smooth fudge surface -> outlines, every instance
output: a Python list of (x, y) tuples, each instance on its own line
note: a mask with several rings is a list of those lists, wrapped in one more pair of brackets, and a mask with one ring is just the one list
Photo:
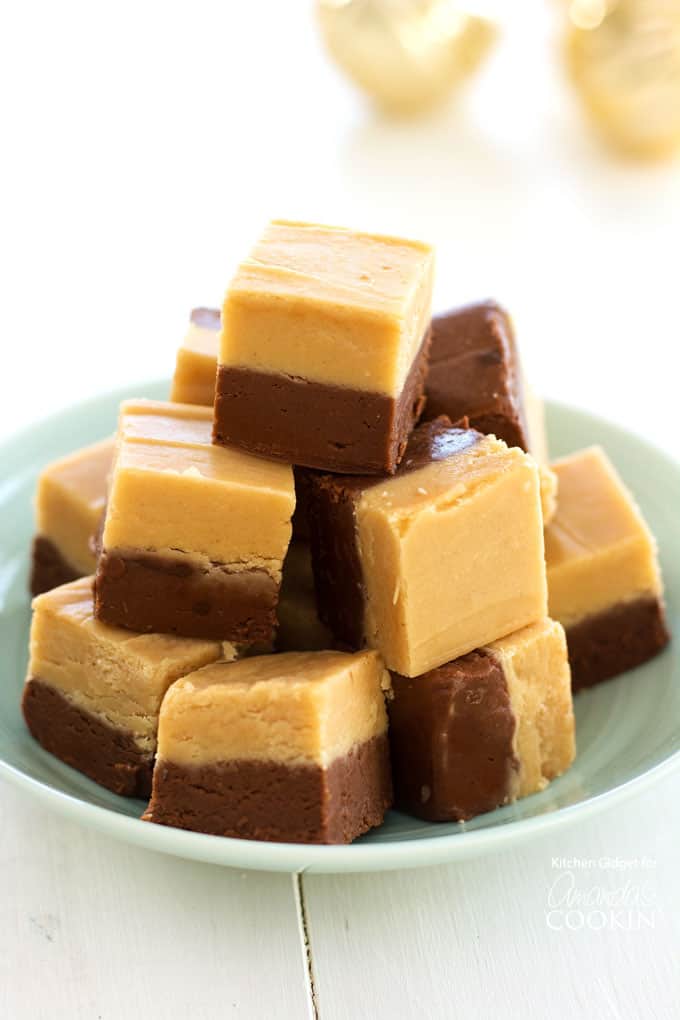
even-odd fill
[(492, 300), (469, 305), (432, 318), (432, 338), (425, 418), (447, 415), (454, 422), (467, 416), (471, 427), (485, 434), (494, 434), (511, 446), (517, 446), (531, 453), (531, 442), (527, 412), (524, 401), (522, 373), (512, 322), (507, 312)]
[(22, 701), (24, 717), (31, 733), (47, 751), (119, 795), (149, 797), (160, 705), (167, 688), (178, 678), (224, 656), (236, 656), (236, 647), (158, 634), (140, 634), (102, 624), (93, 615), (93, 577), (86, 577), (57, 588), (34, 599), (28, 674)]
[(316, 603), (310, 547), (307, 542), (292, 540), (283, 567), (283, 577), (277, 613), (278, 623), (276, 646), (278, 651), (320, 651), (336, 648), (336, 642), (330, 629), (320, 620)]
[(37, 595), (66, 582), (93, 573), (96, 563), (92, 540), (98, 528), (105, 504), (107, 481), (113, 460), (114, 442), (112, 438), (88, 446), (48, 465), (39, 476), (36, 497), (36, 533), (32, 550), (31, 594)]
[(385, 701), (390, 679), (377, 653), (315, 652), (258, 657), (202, 669), (173, 685), (164, 699), (160, 715), (158, 753), (151, 800), (145, 820), (226, 836), (293, 842), (348, 842), (381, 821), (392, 800)]
[(455, 429), (447, 418), (423, 424), (413, 434), (395, 478), (381, 480), (310, 473), (306, 480), (313, 563), (320, 616), (340, 641), (353, 648), (365, 646), (378, 648), (389, 668), (407, 676), (417, 676), (548, 615), (539, 477), (535, 461), (518, 448), (472, 430)]
[(557, 621), (545, 620), (415, 678), (392, 674), (393, 698), (389, 705), (391, 750), (396, 807), (431, 821), (463, 821), (543, 789), (549, 781), (564, 772), (575, 758), (575, 740), (570, 675), (564, 631)]
[(604, 452), (594, 446), (553, 463), (559, 482), (558, 510), (545, 534), (550, 613), (566, 628), (574, 689), (590, 686), (639, 665), (660, 651), (669, 640), (665, 619), (662, 579), (655, 540), (634, 500)]
[(283, 560), (289, 543), (295, 501), (292, 468), (238, 451), (211, 444), (211, 410), (203, 407), (152, 401), (128, 401), (122, 405), (114, 464), (95, 583), (95, 613), (102, 622), (147, 631), (242, 642), (272, 641)]
[(305, 223), (273, 221), (237, 272), (224, 300), (215, 410), (215, 441), (239, 446), (256, 453), (312, 468), (374, 474), (393, 473), (422, 407), (428, 356), (434, 257), (431, 247), (418, 242)]
[(197, 308), (192, 310), (188, 330), (178, 351), (170, 398), (174, 402), (207, 406), (213, 407), (215, 392), (215, 385), (221, 324), (221, 318), (219, 309)]

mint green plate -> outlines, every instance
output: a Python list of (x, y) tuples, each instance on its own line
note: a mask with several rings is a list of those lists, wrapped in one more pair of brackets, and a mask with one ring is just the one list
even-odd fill
[(660, 543), (669, 604), (669, 621), (676, 640), (670, 649), (650, 664), (576, 698), (578, 756), (572, 769), (541, 793), (463, 824), (430, 824), (392, 811), (383, 826), (350, 846), (334, 847), (263, 843), (202, 835), (140, 822), (143, 803), (114, 796), (47, 754), (31, 739), (23, 724), (18, 702), (26, 667), (30, 609), (26, 586), (32, 530), (31, 502), (37, 473), (44, 464), (69, 451), (113, 432), (119, 402), (125, 395), (163, 397), (169, 389), (164, 382), (87, 402), (30, 428), (0, 447), (0, 639), (2, 650), (0, 686), (0, 773), (43, 804), (112, 836), (149, 849), (224, 865), (262, 870), (336, 872), (387, 869), (433, 864), (480, 854), (591, 815), (605, 806), (618, 807), (628, 795), (646, 788), (680, 761), (680, 686), (677, 682), (680, 647), (680, 517), (680, 468), (655, 448), (617, 427), (566, 406), (548, 406), (550, 445), (555, 457), (596, 442), (604, 446), (635, 493)]

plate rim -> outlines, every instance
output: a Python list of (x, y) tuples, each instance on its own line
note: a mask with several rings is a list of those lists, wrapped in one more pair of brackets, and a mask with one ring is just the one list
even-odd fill
[[(243, 869), (293, 873), (346, 873), (426, 867), (482, 855), (504, 846), (515, 846), (538, 834), (548, 834), (580, 818), (586, 818), (620, 803), (654, 785), (680, 767), (679, 748), (640, 774), (578, 802), (527, 818), (512, 820), (481, 829), (466, 830), (464, 822), (456, 832), (392, 841), (343, 845), (326, 845), (268, 842), (209, 835), (152, 824), (102, 805), (90, 803), (78, 795), (57, 789), (48, 782), (35, 778), (0, 757), (0, 776), (16, 788), (28, 790), (49, 809), (117, 839), (142, 848), (188, 859)], [(130, 393), (156, 391), (169, 384), (167, 378), (101, 392), (79, 403), (44, 416), (3, 438), (0, 453), (34, 437), (39, 428), (70, 418), (74, 411), (84, 414), (106, 400), (126, 399)], [(584, 419), (626, 438), (631, 433), (624, 426), (583, 408), (561, 401), (545, 400), (547, 413), (576, 413)], [(667, 452), (645, 437), (635, 435), (636, 443), (667, 462), (676, 472), (680, 471), (680, 463)]]
[[(641, 774), (587, 799), (546, 813), (478, 830), (461, 829), (454, 833), (381, 843), (356, 843), (345, 845), (328, 845), (269, 842), (203, 834), (149, 823), (100, 805), (91, 804), (76, 796), (56, 789), (0, 759), (0, 775), (16, 787), (31, 790), (39, 800), (55, 812), (122, 841), (150, 850), (191, 860), (248, 870), (293, 873), (343, 873), (415, 869), (481, 856), (503, 846), (518, 846), (536, 834), (547, 835), (579, 818), (584, 819), (627, 800), (674, 772), (680, 763), (679, 750)], [(304, 866), (299, 867), (300, 856), (306, 859)]]

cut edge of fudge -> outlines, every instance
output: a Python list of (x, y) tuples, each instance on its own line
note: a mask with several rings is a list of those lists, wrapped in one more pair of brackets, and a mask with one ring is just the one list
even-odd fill
[(553, 463), (561, 487), (557, 513), (546, 530), (546, 554), (551, 614), (566, 627), (574, 691), (594, 685), (642, 664), (661, 652), (670, 641), (656, 541), (634, 499), (603, 450), (594, 445)]
[(170, 400), (175, 402), (212, 407), (214, 402), (216, 374), (221, 323), (221, 314), (219, 309), (201, 307), (191, 310), (189, 328), (177, 352), (175, 370), (171, 387)]
[(392, 673), (393, 698), (389, 705), (392, 764), (396, 807), (429, 821), (464, 821), (544, 789), (548, 783), (568, 769), (575, 756), (574, 722), (565, 634), (559, 623), (547, 619), (413, 679)]
[(376, 653), (286, 653), (200, 670), (171, 686), (161, 708), (158, 757), (154, 773), (152, 798), (143, 820), (218, 835), (283, 842), (347, 843), (381, 822), (392, 801), (385, 696), (390, 681)]
[(484, 434), (493, 434), (511, 447), (517, 446), (529, 453), (531, 447), (528, 417), (524, 402), (524, 380), (512, 322), (507, 312), (494, 301), (486, 300), (434, 316), (432, 322), (431, 362), (427, 385), (427, 402), (425, 416), (432, 419), (444, 414), (455, 421), (467, 415), (471, 427)]
[[(344, 645), (355, 648), (368, 644), (379, 649), (389, 668), (406, 675), (417, 675), (472, 650), (503, 633), (512, 632), (546, 615), (547, 605), (538, 469), (531, 457), (491, 436), (456, 428), (445, 417), (423, 424), (414, 432), (396, 477), (379, 481), (363, 477), (308, 473), (303, 480), (309, 513), (315, 581), (320, 618)], [(465, 516), (473, 499), (479, 500), (489, 521), (489, 539), (501, 558), (512, 557), (513, 577), (493, 576), (499, 595), (495, 624), (480, 607), (464, 628), (455, 614), (461, 598), (462, 573), (478, 570), (472, 554), (451, 538), (451, 528), (460, 535), (460, 523), (453, 520), (461, 506)], [(426, 561), (434, 572), (445, 571), (444, 579), (434, 577), (427, 589), (435, 600), (428, 610), (419, 610), (414, 603), (423, 595), (402, 572), (418, 578), (422, 589)], [(446, 532), (445, 551), (463, 566), (456, 585), (437, 536), (428, 531)], [(504, 515), (497, 504), (500, 491), (513, 501), (513, 513)], [(414, 508), (403, 513), (396, 503), (406, 490)], [(496, 532), (511, 526), (513, 542), (503, 544)], [(517, 594), (519, 565), (523, 569), (521, 600)], [(422, 634), (416, 634), (419, 617), (423, 619)], [(427, 629), (434, 635), (432, 647), (428, 646)], [(526, 509), (526, 520), (517, 512), (517, 505)], [(373, 569), (380, 556), (380, 569)]]
[(107, 481), (114, 455), (114, 439), (110, 438), (88, 445), (46, 465), (39, 475), (35, 498), (36, 510), (35, 533), (32, 546), (29, 588), (32, 595), (36, 596), (60, 585), (92, 573), (97, 563), (90, 545), (105, 503)]
[(245, 368), (218, 366), (214, 437), (215, 444), (235, 446), (253, 454), (295, 464), (300, 467), (339, 472), (360, 472), (367, 475), (394, 474), (403, 455), (411, 432), (419, 420), (425, 403), (424, 388), (427, 374), (430, 331), (425, 335), (402, 390), (397, 398), (379, 393), (320, 383), (311, 384), (297, 377), (252, 372)]
[(104, 622), (142, 632), (176, 633), (180, 636), (249, 643), (270, 641), (273, 637), (283, 561), (290, 539), (295, 499), (292, 468), (233, 450), (215, 447), (211, 444), (212, 415), (209, 408), (168, 402), (126, 401), (121, 408), (117, 450), (102, 534), (95, 583), (95, 615)]
[(139, 635), (98, 623), (93, 617), (92, 578), (87, 576), (35, 598), (31, 634), (31, 655), (22, 698), (22, 711), (29, 731), (45, 750), (106, 788), (122, 796), (148, 798), (156, 746), (156, 726), (162, 698), (168, 686), (184, 674), (225, 656), (238, 656), (240, 649), (217, 642), (196, 641), (156, 635)]
[(222, 314), (223, 329), (216, 390), (214, 441), (234, 446), (309, 468), (370, 474), (393, 474), (411, 430), (422, 412), (429, 357), (433, 253), (430, 247), (417, 242), (310, 224), (273, 220), (250, 256), (240, 265), (227, 293)]

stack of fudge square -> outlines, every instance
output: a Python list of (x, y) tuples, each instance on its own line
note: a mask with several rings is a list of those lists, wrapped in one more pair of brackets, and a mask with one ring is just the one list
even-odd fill
[(630, 494), (601, 449), (590, 448), (548, 465), (541, 406), (525, 385), (509, 316), (491, 301), (432, 317), (433, 251), (422, 243), (309, 224), (274, 221), (236, 272), (221, 310), (196, 309), (178, 355), (170, 401), (129, 400), (121, 405), (117, 436), (46, 467), (39, 481), (32, 581), (34, 614), (23, 710), (31, 734), (50, 752), (117, 794), (149, 799), (145, 820), (225, 836), (294, 842), (347, 843), (381, 822), (390, 806), (429, 821), (463, 821), (541, 790), (570, 766), (576, 753), (572, 693), (628, 670), (659, 652), (668, 640), (655, 542)]

